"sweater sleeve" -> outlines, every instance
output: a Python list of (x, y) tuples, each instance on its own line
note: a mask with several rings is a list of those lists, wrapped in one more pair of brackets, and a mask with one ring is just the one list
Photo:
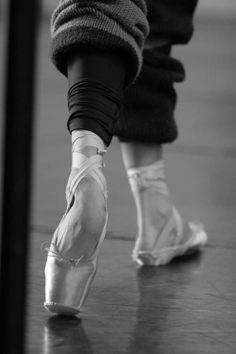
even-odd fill
[(142, 52), (145, 40), (149, 32), (149, 28), (146, 16), (147, 12), (146, 4), (144, 0), (61, 0), (52, 15), (51, 22), (52, 52), (52, 61), (61, 73), (67, 76), (67, 59), (70, 52), (85, 48), (94, 48), (104, 50), (110, 50), (118, 55), (121, 53), (125, 56), (129, 66), (127, 81), (127, 85), (133, 82), (140, 72), (142, 64)]

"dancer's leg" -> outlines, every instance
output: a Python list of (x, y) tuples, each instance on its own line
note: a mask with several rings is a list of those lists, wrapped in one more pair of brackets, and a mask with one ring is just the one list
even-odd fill
[[(184, 70), (182, 64), (170, 56), (172, 45), (178, 43), (186, 43), (190, 40), (192, 33), (192, 17), (197, 1), (148, 0), (150, 32), (144, 52), (144, 63), (141, 74), (135, 84), (125, 91), (125, 103), (123, 112), (117, 124), (115, 134), (121, 139), (121, 146), (124, 163), (128, 174), (136, 205), (138, 230), (136, 243), (134, 251), (136, 261), (139, 250), (151, 252), (157, 250), (155, 245), (159, 245), (159, 249), (176, 245), (176, 239), (179, 244), (185, 244), (192, 237), (194, 232), (202, 237), (197, 239), (199, 246), (206, 241), (206, 236), (202, 229), (182, 221), (171, 200), (165, 176), (163, 157), (162, 144), (174, 141), (177, 136), (177, 129), (174, 117), (174, 111), (176, 100), (176, 96), (173, 84), (184, 79)], [(167, 263), (172, 257), (164, 257), (161, 261), (157, 261), (156, 265)], [(148, 259), (148, 263), (154, 264), (155, 262)], [(166, 232), (163, 240), (163, 231), (170, 229)], [(192, 231), (193, 226), (195, 231)]]
[(61, 1), (52, 18), (52, 39), (53, 60), (58, 69), (67, 76), (69, 81), (68, 102), (69, 111), (68, 128), (72, 137), (72, 168), (66, 190), (67, 200), (67, 209), (59, 225), (54, 234), (49, 251), (45, 272), (46, 276), (46, 298), (45, 307), (50, 311), (62, 314), (75, 314), (81, 309), (96, 271), (97, 257), (100, 245), (105, 236), (107, 219), (107, 210), (106, 201), (107, 195), (105, 178), (102, 171), (103, 155), (113, 136), (113, 127), (119, 111), (124, 86), (131, 84), (141, 69), (142, 47), (148, 30), (144, 0), (88, 1), (73, 0), (75, 1)]
[[(70, 90), (81, 84), (81, 88), (77, 90), (71, 98), (69, 93), (69, 107), (74, 110), (68, 122), (68, 127), (71, 133), (72, 143), (72, 167), (67, 186), (68, 191), (81, 168), (88, 159), (97, 155), (98, 146), (91, 143), (91, 137), (100, 142), (100, 149), (105, 150), (109, 144), (113, 134), (112, 129), (112, 124), (116, 117), (114, 112), (118, 112), (122, 97), (126, 70), (125, 64), (121, 57), (117, 58), (112, 53), (106, 52), (102, 52), (97, 51), (84, 51), (70, 55), (68, 59), (68, 78)], [(78, 258), (82, 256), (87, 258), (92, 255), (101, 235), (106, 216), (106, 201), (99, 185), (96, 180), (90, 176), (85, 176), (75, 192), (76, 202), (73, 206), (68, 217), (64, 219), (64, 227), (60, 228), (60, 232), (56, 232), (58, 243), (59, 251), (68, 257), (73, 258)], [(101, 165), (98, 169), (101, 178), (105, 180)], [(103, 93), (104, 87), (111, 97), (111, 99)], [(67, 219), (70, 219), (70, 228), (71, 232), (69, 232)], [(66, 226), (68, 232), (63, 232)], [(115, 101), (112, 100), (114, 95)], [(80, 154), (76, 154), (79, 150)]]
[[(154, 241), (160, 233), (164, 225), (166, 224), (168, 215), (171, 210), (172, 206), (169, 193), (159, 193), (158, 188), (138, 188), (139, 186), (135, 184), (135, 180), (130, 178), (130, 183), (132, 190), (137, 212), (137, 227), (138, 225), (137, 239), (139, 239), (139, 245), (142, 250), (151, 250), (153, 246)], [(146, 177), (151, 179), (152, 183), (160, 178), (163, 180), (164, 178), (163, 152), (162, 145), (137, 142), (123, 143), (121, 145), (122, 154), (125, 167), (128, 173), (131, 171), (137, 171), (146, 169), (150, 176)], [(167, 183), (164, 180), (166, 191), (168, 192)]]
[(161, 144), (149, 143), (143, 143), (138, 141), (134, 142), (121, 143), (122, 155), (124, 163), (126, 169), (149, 165), (157, 161), (161, 161), (163, 158), (163, 149)]
[(156, 266), (168, 264), (174, 257), (194, 252), (200, 249), (207, 242), (207, 236), (202, 225), (200, 223), (184, 221), (173, 204), (169, 192), (165, 176), (164, 164), (162, 158), (162, 147), (159, 145), (135, 142), (127, 143), (122, 142), (121, 146), (124, 162), (133, 194), (137, 211), (137, 237), (133, 253), (133, 259), (140, 265), (154, 265)]

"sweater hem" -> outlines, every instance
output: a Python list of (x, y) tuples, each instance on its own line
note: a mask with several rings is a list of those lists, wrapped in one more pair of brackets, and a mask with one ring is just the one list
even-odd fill
[(134, 39), (131, 35), (126, 34), (126, 39), (113, 35), (106, 31), (84, 26), (73, 27), (60, 32), (52, 39), (51, 57), (54, 64), (63, 75), (67, 76), (67, 64), (68, 56), (75, 51), (86, 49), (99, 49), (116, 53), (125, 54), (127, 58), (126, 62), (128, 65), (125, 87), (130, 86), (138, 76), (140, 72), (142, 64), (142, 54)]

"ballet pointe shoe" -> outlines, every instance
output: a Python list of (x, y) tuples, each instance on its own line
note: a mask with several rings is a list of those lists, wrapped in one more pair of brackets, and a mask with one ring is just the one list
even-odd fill
[[(80, 146), (77, 143), (77, 149), (73, 153), (73, 161), (72, 166), (76, 168), (76, 172), (73, 178), (69, 179), (66, 191), (67, 203), (67, 208), (53, 236), (50, 246), (46, 249), (48, 253), (45, 269), (45, 299), (44, 306), (49, 312), (62, 315), (71, 316), (77, 315), (81, 310), (88, 294), (93, 280), (97, 270), (97, 264), (98, 254), (102, 243), (105, 237), (108, 217), (107, 208), (107, 192), (106, 181), (101, 169), (103, 162), (104, 145), (99, 137), (94, 136), (94, 134), (89, 134), (86, 138), (89, 146), (97, 147), (97, 153), (90, 157), (85, 157), (81, 152)], [(81, 183), (85, 178), (96, 183), (104, 198), (104, 221), (100, 236), (93, 240), (89, 252), (82, 254), (77, 258), (72, 258), (68, 256), (68, 249), (73, 251), (74, 255), (79, 249), (79, 244), (78, 237), (76, 230), (81, 233), (82, 228), (76, 218), (80, 200), (77, 202), (77, 194), (81, 187)], [(80, 162), (76, 167), (76, 161)]]
[[(45, 269), (46, 282), (44, 307), (50, 312), (58, 314), (71, 316), (76, 315), (80, 312), (85, 301), (92, 282), (96, 273), (97, 265), (97, 259), (95, 258), (85, 262), (77, 260), (66, 260), (60, 257), (55, 249), (55, 245), (51, 245), (48, 258)], [(51, 253), (57, 256), (51, 256)]]
[[(172, 206), (166, 216), (166, 221), (164, 226), (153, 241), (153, 245), (151, 249), (143, 249), (141, 245), (143, 240), (139, 237), (137, 239), (132, 254), (132, 259), (140, 266), (159, 266), (166, 265), (171, 262), (174, 258), (192, 254), (201, 250), (206, 244), (208, 238), (203, 225), (198, 222), (186, 222), (181, 216), (175, 206)], [(162, 196), (168, 196), (168, 190), (164, 179), (163, 166), (163, 162), (156, 164), (150, 165), (150, 167), (132, 168), (127, 171), (132, 191), (133, 191), (134, 195), (144, 191), (148, 188), (151, 188)]]
[[(140, 266), (157, 266), (166, 265), (172, 261), (173, 259), (177, 257), (189, 255), (201, 250), (205, 246), (207, 242), (207, 235), (204, 229), (203, 225), (197, 222), (185, 222), (188, 229), (188, 238), (186, 242), (182, 242), (183, 236), (183, 224), (184, 222), (176, 208), (173, 206), (167, 222), (161, 232), (157, 237), (154, 243), (152, 250), (148, 251), (140, 249), (137, 239), (132, 255), (133, 260)], [(171, 245), (165, 246), (166, 243)]]

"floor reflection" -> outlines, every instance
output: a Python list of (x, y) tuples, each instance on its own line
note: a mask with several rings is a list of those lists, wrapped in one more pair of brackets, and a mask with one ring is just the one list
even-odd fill
[[(186, 287), (190, 283), (194, 272), (200, 267), (202, 254), (196, 252), (196, 254), (177, 259), (166, 267), (143, 267), (138, 269), (137, 274), (137, 286), (139, 293), (139, 302), (137, 307), (136, 322), (131, 341), (127, 349), (126, 354), (137, 354), (142, 353), (155, 354), (167, 352), (163, 350), (168, 348), (168, 337), (172, 328), (172, 311), (176, 303), (179, 308), (179, 299), (178, 295), (179, 289)], [(173, 352), (175, 347), (175, 343), (171, 343)]]
[[(129, 333), (124, 333), (124, 327), (119, 328), (117, 333), (122, 339), (129, 337), (129, 342), (123, 352), (127, 354), (141, 354), (145, 353), (152, 354), (174, 352), (175, 345), (173, 334), (178, 328), (179, 314), (183, 309), (183, 319), (186, 303), (180, 300), (183, 299), (183, 292), (190, 287), (195, 273), (201, 265), (201, 253), (196, 255), (172, 262), (168, 267), (144, 267), (137, 270), (137, 288), (139, 297), (136, 309), (134, 329)], [(67, 318), (59, 316), (49, 318), (44, 328), (43, 354), (78, 353), (89, 354), (102, 353), (106, 353), (108, 342), (108, 322), (105, 321), (100, 327), (102, 332), (100, 332), (94, 319), (90, 323), (89, 329), (85, 332), (80, 319), (75, 317)], [(119, 353), (119, 340), (115, 337), (110, 338), (111, 348), (111, 353)], [(114, 323), (114, 318), (109, 317), (110, 323)], [(188, 313), (191, 315), (191, 307)], [(98, 348), (95, 343), (99, 343)], [(168, 342), (168, 337), (171, 338)]]
[(49, 319), (44, 328), (43, 354), (54, 354), (65, 353), (76, 354), (74, 353), (92, 354), (94, 353), (90, 342), (82, 326), (82, 323), (80, 319), (74, 317), (68, 318), (60, 316), (55, 316), (50, 318)]

